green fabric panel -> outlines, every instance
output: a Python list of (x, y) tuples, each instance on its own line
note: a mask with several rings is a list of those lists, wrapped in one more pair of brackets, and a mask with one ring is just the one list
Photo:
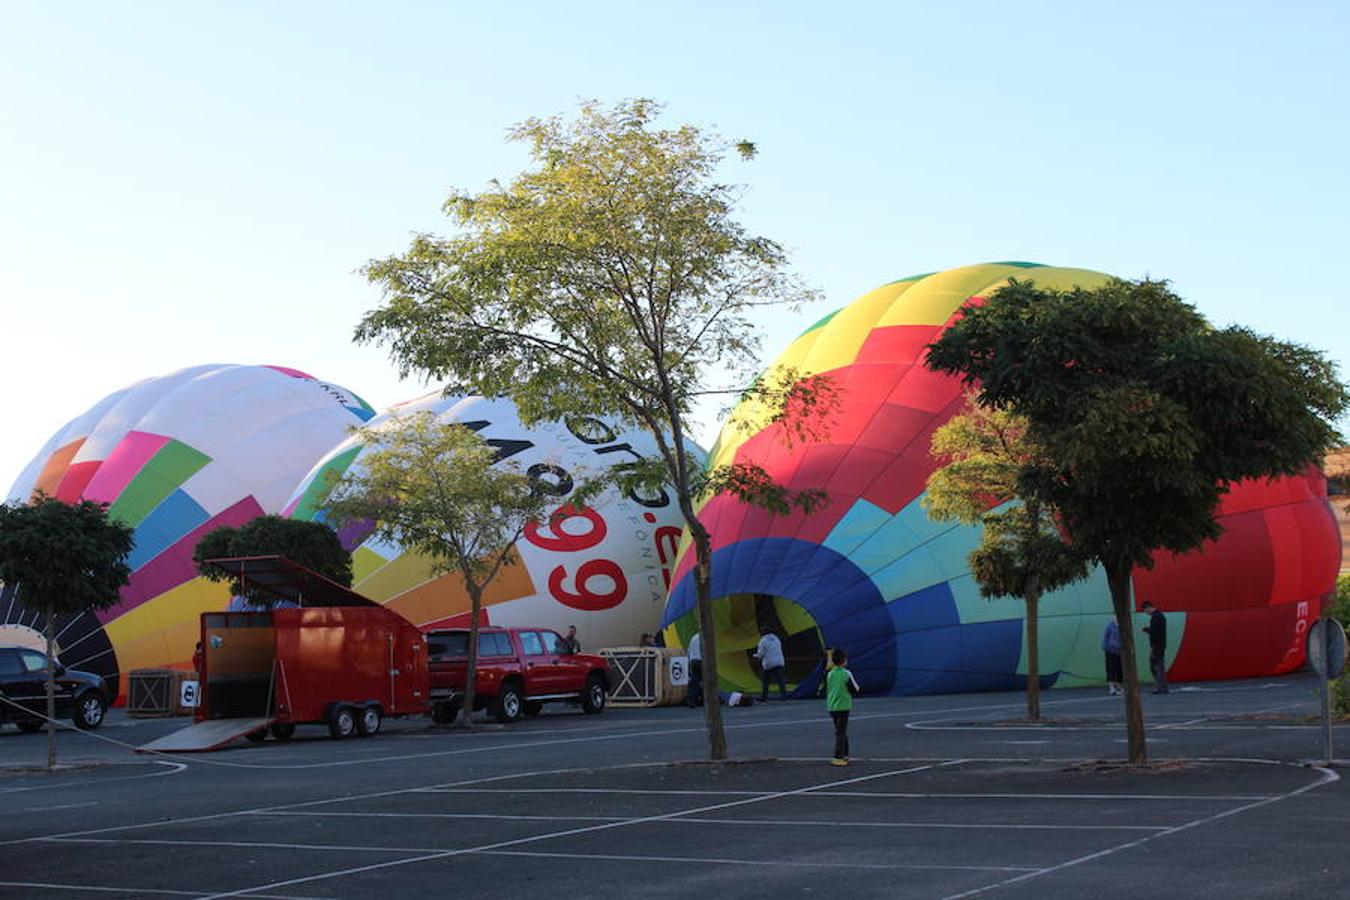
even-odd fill
[(775, 597), (773, 602), (775, 613), (789, 636), (799, 633), (816, 629), (816, 622), (804, 608), (785, 598)]
[(358, 444), (340, 453), (324, 464), (307, 486), (295, 510), (292, 514), (292, 518), (303, 520), (311, 520), (315, 518), (318, 502), (330, 484), (330, 479), (335, 480), (343, 475), (359, 454), (362, 446)]
[(177, 440), (171, 440), (154, 455), (129, 483), (109, 509), (109, 515), (134, 528), (161, 502), (193, 475), (211, 461), (210, 457)]
[(1037, 268), (1044, 267), (1045, 264), (1023, 261), (998, 261), (990, 264), (995, 265), (1004, 265), (1022, 268)]
[(826, 324), (841, 311), (842, 307), (829, 313), (798, 334), (799, 337), (819, 328)]

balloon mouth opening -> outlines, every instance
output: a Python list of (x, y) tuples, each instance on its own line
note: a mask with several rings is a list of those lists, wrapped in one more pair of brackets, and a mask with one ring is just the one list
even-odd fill
[[(753, 654), (765, 630), (778, 636), (782, 644), (785, 663), (785, 679), (789, 693), (802, 688), (812, 692), (823, 669), (825, 645), (820, 627), (809, 612), (787, 597), (760, 593), (746, 593), (718, 596), (712, 600), (719, 680), (725, 690), (760, 691), (762, 668)], [(670, 625), (679, 643), (686, 647), (696, 630), (696, 613), (691, 611)]]

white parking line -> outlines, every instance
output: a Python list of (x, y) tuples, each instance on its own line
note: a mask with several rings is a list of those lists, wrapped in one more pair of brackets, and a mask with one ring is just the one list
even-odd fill
[(258, 891), (266, 891), (405, 865), (479, 852), (504, 849), (541, 841), (593, 833), (623, 827), (742, 806), (778, 798), (803, 794), (819, 789), (901, 775), (963, 762), (966, 760), (955, 760), (948, 762), (937, 762), (905, 769), (872, 774), (849, 779), (831, 781), (769, 795), (746, 798), (675, 812), (536, 835), (469, 848), (450, 850), (435, 854), (344, 869), (266, 884), (251, 888), (209, 895), (208, 900), (252, 894)]
[(471, 852), (476, 855), (517, 856), (522, 857), (606, 860), (636, 862), (668, 862), (725, 865), (781, 867), (905, 870), (937, 870), (1027, 872), (1035, 870), (1029, 867), (918, 864), (869, 864), (863, 863), (801, 862), (785, 860), (752, 860), (731, 858), (640, 855), (604, 854), (503, 850), (480, 850)]
[(1208, 816), (1195, 819), (1142, 838), (1088, 854), (1054, 865), (971, 890), (946, 896), (943, 900), (962, 900), (1069, 868), (1107, 857), (1123, 850), (1139, 847), (1149, 842), (1287, 799), (1340, 780), (1338, 773), (1329, 769), (1313, 767), (1322, 774), (1317, 781), (1278, 795), (1242, 805)]

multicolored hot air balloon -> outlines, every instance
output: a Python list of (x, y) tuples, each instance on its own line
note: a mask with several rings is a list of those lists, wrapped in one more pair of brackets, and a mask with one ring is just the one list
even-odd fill
[[(375, 412), (351, 391), (280, 366), (203, 365), (152, 378), (111, 394), (60, 430), (21, 474), (8, 495), (11, 501), (26, 501), (38, 490), (68, 502), (87, 499), (111, 504), (109, 514), (135, 528), (131, 579), (113, 609), (71, 617), (56, 625), (60, 659), (69, 666), (101, 674), (124, 695), (126, 674), (139, 667), (190, 666), (201, 611), (224, 608), (230, 600), (227, 587), (198, 578), (191, 556), (199, 537), (222, 525), (237, 526), (265, 513), (276, 513), (315, 460)], [(42, 630), (42, 617), (22, 605), (22, 585), (4, 587), (0, 599), (0, 634), (22, 640)]]
[[(748, 658), (764, 626), (784, 635), (791, 681), (803, 692), (813, 690), (822, 647), (843, 646), (850, 653), (850, 667), (869, 692), (902, 694), (1024, 688), (1026, 667), (1022, 602), (1011, 598), (984, 600), (968, 571), (967, 556), (980, 542), (979, 528), (931, 521), (919, 504), (934, 463), (929, 451), (932, 432), (964, 408), (962, 384), (923, 367), (924, 351), (969, 298), (988, 298), (1013, 276), (1057, 289), (1102, 285), (1109, 276), (1096, 272), (1014, 262), (979, 265), (903, 279), (877, 289), (816, 323), (793, 342), (776, 362), (807, 375), (827, 372), (842, 390), (843, 411), (826, 441), (787, 446), (773, 427), (727, 428), (711, 454), (712, 465), (753, 460), (793, 489), (824, 488), (830, 502), (816, 513), (773, 517), (723, 495), (705, 503), (700, 512), (714, 545), (713, 578), (720, 672), (724, 689), (745, 689), (759, 684)], [(1305, 476), (1239, 484), (1227, 495), (1218, 513), (1225, 535), (1199, 553), (1159, 556), (1154, 570), (1135, 573), (1134, 592), (1169, 614), (1169, 675), (1177, 680), (1265, 675), (1291, 671), (1303, 663), (1303, 636), (1334, 584), (1341, 547), (1321, 474), (1311, 469)], [(1040, 667), (1045, 687), (1096, 684), (1104, 680), (1099, 640), (1111, 608), (1104, 574), (1098, 569), (1088, 579), (1041, 599)], [(670, 643), (684, 642), (693, 630), (693, 552), (684, 549), (663, 621)]]
[[(497, 450), (499, 461), (512, 461), (550, 487), (564, 513), (549, 526), (530, 528), (515, 547), (521, 563), (504, 568), (486, 592), (484, 613), (493, 624), (546, 626), (562, 630), (574, 623), (584, 647), (635, 645), (642, 633), (655, 631), (663, 609), (682, 522), (674, 500), (664, 490), (651, 495), (611, 491), (584, 510), (570, 509), (566, 499), (578, 480), (611, 466), (658, 453), (648, 432), (623, 430), (612, 423), (588, 417), (525, 427), (510, 401), (447, 397), (437, 392), (394, 407), (369, 424), (374, 428), (391, 418), (428, 411), (444, 422), (457, 422), (473, 429)], [(441, 627), (468, 622), (469, 598), (458, 574), (436, 574), (424, 556), (378, 540), (368, 527), (349, 526), (338, 533), (345, 546), (353, 551), (353, 589), (394, 609), (422, 628)], [(354, 437), (340, 443), (317, 464), (286, 503), (284, 513), (300, 519), (323, 521), (322, 496), (330, 481), (360, 463), (362, 447)]]

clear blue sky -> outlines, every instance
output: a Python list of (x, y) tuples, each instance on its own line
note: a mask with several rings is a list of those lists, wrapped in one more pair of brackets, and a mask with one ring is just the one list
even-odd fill
[(853, 3), (685, 2), (674, 3), (356, 4), (6, 3), (0, 35), (0, 381), (8, 423), (0, 447), (0, 489), (4, 489), (55, 429), (115, 387), (204, 361), (292, 365), (355, 390), (378, 407), (421, 393), (421, 385), (398, 382), (380, 349), (351, 345), (352, 326), (379, 298), (354, 272), (368, 258), (400, 250), (413, 230), (441, 230), (440, 202), (451, 186), (472, 189), (520, 170), (522, 153), (502, 140), (505, 126), (528, 116), (569, 111), (578, 98), (654, 97), (668, 103), (668, 120), (700, 123), (759, 143), (760, 159), (732, 173), (748, 185), (742, 219), (792, 248), (797, 269), (828, 298), (796, 320), (766, 324), (765, 352), (772, 357), (805, 324), (878, 284), (912, 273), (1004, 258), (1099, 269), (1124, 276), (1163, 275), (1217, 324), (1236, 322), (1327, 350), (1345, 367), (1350, 360), (1346, 272), (1350, 191), (1350, 3)]

